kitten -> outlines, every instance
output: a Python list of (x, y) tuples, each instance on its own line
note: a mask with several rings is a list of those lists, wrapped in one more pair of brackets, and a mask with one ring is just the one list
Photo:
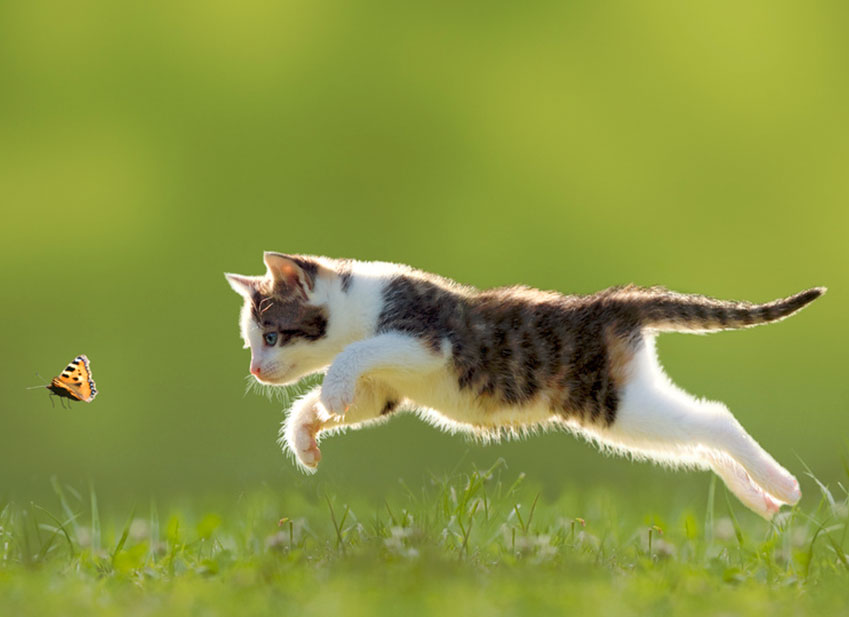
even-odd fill
[(323, 383), (294, 403), (281, 431), (281, 441), (304, 470), (314, 470), (322, 457), (317, 442), (325, 434), (381, 422), (401, 410), (416, 410), (421, 417), (446, 431), (465, 431), (485, 440), (524, 434), (532, 429), (562, 427), (582, 435), (607, 449), (675, 466), (711, 468), (746, 506), (769, 520), (783, 504), (796, 504), (801, 495), (797, 480), (754, 441), (722, 403), (696, 399), (669, 382), (656, 358), (654, 338), (660, 331), (703, 332), (749, 327), (786, 318), (826, 292), (824, 288), (814, 288), (782, 300), (759, 305), (675, 293), (661, 288), (615, 287), (587, 296), (569, 296), (517, 286), (482, 291), (401, 265), (265, 253), (265, 276), (225, 275), (233, 289), (246, 299), (241, 316), (242, 335), (251, 352), (250, 372), (263, 384), (289, 384), (308, 374), (327, 371)]

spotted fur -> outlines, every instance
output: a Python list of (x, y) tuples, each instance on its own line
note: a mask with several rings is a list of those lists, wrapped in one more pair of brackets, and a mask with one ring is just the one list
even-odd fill
[[(584, 297), (515, 286), (481, 291), (435, 275), (393, 264), (265, 253), (266, 276), (226, 275), (234, 289), (245, 298), (241, 332), (252, 353), (251, 372), (263, 383), (284, 385), (312, 372), (327, 372), (323, 384), (295, 403), (282, 430), (283, 443), (304, 469), (314, 469), (320, 459), (318, 436), (385, 420), (399, 410), (414, 410), (441, 428), (466, 431), (485, 439), (524, 434), (537, 428), (566, 427), (614, 450), (675, 465), (705, 466), (715, 470), (744, 503), (763, 516), (771, 516), (781, 504), (798, 501), (798, 482), (765, 453), (721, 404), (699, 401), (674, 387), (662, 372), (654, 354), (654, 335), (666, 331), (703, 332), (752, 326), (786, 318), (824, 293), (824, 288), (816, 288), (766, 304), (722, 301), (699, 295), (678, 294), (659, 287), (618, 286)], [(724, 434), (728, 444), (715, 439)]]

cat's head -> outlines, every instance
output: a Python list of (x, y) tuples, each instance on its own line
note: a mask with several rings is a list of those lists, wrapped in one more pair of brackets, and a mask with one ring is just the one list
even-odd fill
[(302, 376), (317, 371), (330, 362), (327, 356), (327, 334), (329, 315), (326, 305), (321, 304), (316, 289), (321, 277), (326, 274), (323, 264), (306, 257), (267, 252), (263, 255), (267, 270), (266, 275), (253, 277), (234, 274), (224, 274), (232, 288), (245, 299), (240, 324), (245, 346), (251, 350), (250, 371), (259, 382), (269, 384), (284, 384), (296, 381)]

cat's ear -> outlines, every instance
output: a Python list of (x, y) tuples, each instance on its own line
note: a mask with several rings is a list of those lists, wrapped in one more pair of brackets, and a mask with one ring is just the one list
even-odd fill
[(305, 294), (314, 288), (318, 267), (315, 263), (301, 258), (273, 252), (264, 252), (264, 259), (269, 275), (275, 283), (281, 283), (288, 287), (299, 288)]
[(225, 273), (225, 277), (234, 291), (245, 298), (251, 298), (256, 289), (258, 281), (261, 280), (257, 277), (252, 277), (229, 273)]

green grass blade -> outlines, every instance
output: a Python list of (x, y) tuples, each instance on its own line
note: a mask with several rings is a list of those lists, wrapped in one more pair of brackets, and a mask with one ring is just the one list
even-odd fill
[(123, 548), (129, 535), (131, 525), (135, 515), (135, 508), (134, 506), (125, 524), (121, 535), (117, 544), (112, 552), (110, 561), (113, 569), (115, 566), (115, 561), (118, 555)]
[(58, 529), (61, 531), (65, 538), (69, 549), (69, 559), (73, 560), (76, 552), (74, 548), (74, 544), (66, 528), (66, 526), (72, 522), (77, 516), (76, 514), (72, 516), (72, 519), (68, 520), (64, 523), (63, 523), (50, 512), (46, 509), (32, 502), (32, 506), (45, 514), (56, 523)]
[(93, 484), (94, 483), (89, 482), (90, 494), (91, 522), (91, 546), (93, 553), (99, 553), (101, 541), (101, 528), (97, 497)]

